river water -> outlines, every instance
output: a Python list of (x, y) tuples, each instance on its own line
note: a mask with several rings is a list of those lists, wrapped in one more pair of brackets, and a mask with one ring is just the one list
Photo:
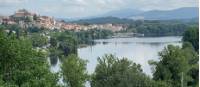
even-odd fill
[[(97, 64), (97, 58), (100, 57), (104, 56), (106, 54), (112, 54), (120, 58), (125, 57), (134, 62), (141, 65), (143, 72), (152, 77), (152, 72), (151, 67), (148, 63), (149, 60), (155, 60), (157, 61), (159, 59), (158, 52), (162, 51), (166, 46), (171, 44), (172, 45), (180, 46), (182, 45), (181, 41), (182, 37), (176, 36), (173, 36), (169, 37), (144, 37), (136, 38), (138, 37), (132, 38), (119, 38), (105, 39), (95, 40), (95, 41), (97, 44), (78, 49), (78, 56), (83, 59), (88, 60), (87, 66), (87, 70), (89, 74), (92, 74), (94, 71)], [(61, 63), (59, 59), (58, 59), (56, 64), (52, 65), (50, 68), (51, 71), (55, 73), (61, 71), (60, 67)], [(63, 79), (62, 76), (59, 80), (60, 85), (61, 84), (65, 84), (63, 83)], [(86, 87), (90, 87), (90, 83), (88, 81), (86, 84)]]
[(124, 38), (120, 38), (104, 39), (96, 40), (94, 41), (98, 43), (96, 45), (88, 46), (84, 48), (79, 48), (78, 51), (78, 56), (83, 59), (88, 60), (87, 69), (89, 74), (93, 73), (97, 64), (97, 58), (100, 57), (104, 56), (106, 54), (112, 54), (120, 58), (125, 57), (142, 66), (143, 72), (150, 76), (152, 76), (152, 73), (150, 65), (148, 63), (149, 60), (157, 60), (159, 59), (158, 52), (162, 51), (164, 48), (165, 47), (170, 44), (174, 45), (181, 46), (181, 38), (183, 37), (174, 36), (170, 36), (172, 37), (146, 37)]

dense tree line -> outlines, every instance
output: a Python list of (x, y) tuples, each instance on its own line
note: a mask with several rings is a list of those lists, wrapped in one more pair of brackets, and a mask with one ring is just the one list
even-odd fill
[(41, 34), (37, 33), (34, 33), (30, 35), (30, 38), (32, 42), (33, 47), (43, 47), (47, 45), (48, 43), (48, 38), (45, 36)]
[(187, 26), (183, 24), (176, 24), (172, 25), (171, 23), (171, 25), (161, 24), (150, 24), (148, 25), (140, 26), (136, 28), (137, 33), (141, 33), (145, 35), (146, 36), (181, 36), (183, 33), (187, 28)]
[(92, 30), (82, 31), (76, 32), (76, 36), (78, 37), (79, 44), (89, 44), (93, 43), (93, 40), (98, 39), (105, 39), (110, 38), (113, 34), (113, 32), (109, 30), (107, 30), (101, 29), (103, 30), (95, 29), (90, 29)]
[(196, 51), (198, 52), (199, 48), (199, 31), (198, 27), (194, 27), (196, 26), (193, 27), (188, 29), (187, 30), (183, 35), (184, 36), (183, 39), (184, 42), (190, 42)]
[(123, 32), (131, 32), (144, 34), (144, 36), (182, 36), (186, 29), (188, 29), (190, 25), (189, 24), (179, 23), (169, 23), (165, 24), (161, 23), (157, 22), (159, 23), (149, 23), (138, 22), (138, 23), (133, 24), (135, 25), (129, 25), (128, 29), (125, 31)]
[(179, 19), (175, 20), (177, 19), (171, 20), (135, 20), (124, 18), (113, 17), (109, 16), (111, 17), (101, 17), (97, 18), (85, 19), (74, 21), (69, 21), (69, 23), (73, 23), (84, 24), (105, 24), (109, 23), (116, 24), (136, 24), (142, 21), (146, 23), (166, 23), (164, 24), (169, 23), (197, 23), (198, 25), (198, 18), (188, 19)]
[(83, 20), (73, 21), (69, 23), (73, 23), (84, 24), (104, 24), (108, 23), (121, 24), (126, 24), (133, 23), (135, 22), (131, 19), (123, 19), (115, 17), (99, 17), (101, 18), (96, 18)]

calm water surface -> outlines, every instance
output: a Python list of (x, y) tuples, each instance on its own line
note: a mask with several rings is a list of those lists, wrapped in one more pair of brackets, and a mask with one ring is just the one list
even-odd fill
[(151, 60), (158, 60), (159, 56), (158, 57), (158, 52), (162, 51), (164, 48), (165, 47), (170, 44), (174, 45), (181, 46), (181, 38), (183, 37), (176, 37), (172, 36), (174, 37), (150, 37), (132, 38), (118, 38), (106, 39), (96, 40), (94, 41), (98, 43), (96, 45), (90, 46), (83, 48), (79, 48), (78, 50), (78, 54), (80, 58), (85, 59), (89, 61), (87, 65), (87, 69), (90, 74), (93, 73), (97, 64), (97, 58), (100, 57), (104, 56), (106, 54), (112, 54), (120, 58), (125, 57), (126, 57), (134, 62), (139, 64), (142, 66), (143, 72), (150, 76), (152, 75), (151, 67), (149, 66), (148, 61)]

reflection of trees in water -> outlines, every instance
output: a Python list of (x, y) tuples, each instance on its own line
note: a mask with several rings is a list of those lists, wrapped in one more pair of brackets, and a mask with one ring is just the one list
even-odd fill
[(154, 46), (160, 46), (164, 44), (170, 44), (177, 43), (181, 43), (181, 41), (175, 41), (173, 42), (137, 42), (137, 44), (141, 44)]
[(97, 44), (98, 43), (93, 41), (89, 43), (89, 45), (93, 46)]
[(52, 66), (55, 66), (56, 65), (58, 61), (58, 57), (56, 56), (50, 56), (50, 62)]
[(130, 44), (135, 42), (120, 42), (123, 44)]
[(107, 42), (103, 41), (105, 42), (98, 42), (98, 44), (101, 44), (106, 45), (111, 43), (112, 44), (116, 44), (114, 45), (121, 44), (129, 44), (133, 42)]
[(149, 43), (145, 42), (138, 42), (137, 44), (149, 45), (154, 46), (160, 46), (164, 44), (168, 44), (165, 42), (147, 42)]
[[(99, 44), (104, 44), (102, 45), (112, 44), (116, 46), (118, 45), (116, 44), (137, 44), (144, 45), (148, 45), (156, 47), (168, 44), (181, 44), (182, 42), (181, 41), (177, 41), (165, 42), (132, 42), (128, 41), (118, 42), (111, 42), (107, 41), (104, 41), (100, 42), (95, 42), (96, 44), (94, 45)], [(92, 45), (91, 44), (91, 46), (92, 46)]]
[(88, 45), (93, 46), (97, 44), (101, 44), (105, 45), (109, 43), (111, 42), (108, 42), (104, 41), (100, 42), (96, 41), (96, 42), (91, 43)]
[(104, 46), (105, 45), (109, 43), (110, 42), (102, 42)]

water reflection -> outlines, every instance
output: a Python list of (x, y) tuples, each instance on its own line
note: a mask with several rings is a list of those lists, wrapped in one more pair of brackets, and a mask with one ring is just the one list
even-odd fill
[(181, 41), (176, 41), (172, 42), (136, 42), (137, 44), (141, 44), (155, 46), (159, 46), (163, 45), (168, 44), (181, 43)]
[(50, 63), (53, 67), (54, 66), (56, 65), (58, 61), (58, 57), (56, 56), (51, 56), (50, 59)]

